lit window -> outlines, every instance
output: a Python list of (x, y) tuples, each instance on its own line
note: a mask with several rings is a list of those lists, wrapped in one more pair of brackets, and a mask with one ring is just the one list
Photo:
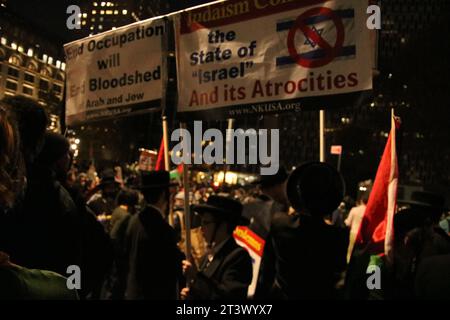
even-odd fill
[(43, 59), (41, 59), (45, 62), (47, 62), (48, 56), (45, 54), (43, 54)]
[(94, 15), (98, 12), (96, 10), (92, 10), (92, 14)]
[(101, 6), (105, 6), (105, 2), (101, 2)]
[(66, 65), (63, 61), (61, 64), (61, 70), (63, 70), (64, 71), (66, 67)]
[(86, 25), (86, 21), (84, 21), (83, 20), (82, 25)]
[(100, 24), (98, 27), (99, 30), (102, 30), (103, 28), (102, 24), (101, 26)]
[(28, 69), (32, 71), (37, 71), (38, 67), (36, 66), (38, 65), (33, 62), (30, 62), (28, 65)]
[(23, 52), (24, 50), (22, 46), (19, 46), (18, 49), (19, 52)]
[(104, 10), (101, 10), (100, 13), (101, 14), (103, 15), (104, 14)]
[(15, 50), (17, 49), (17, 44), (16, 43), (12, 43), (11, 46), (12, 49)]
[(6, 45), (7, 43), (7, 39), (3, 37), (1, 39), (1, 43), (2, 45)]
[(61, 62), (62, 61), (58, 60), (56, 62), (56, 67), (59, 68), (61, 67)]
[(116, 15), (118, 15), (119, 11), (118, 13), (118, 10), (115, 10), (114, 13)]
[(27, 55), (30, 57), (34, 56), (33, 55), (33, 49), (31, 48), (29, 48), (27, 52)]
[(14, 55), (10, 57), (8, 61), (10, 64), (19, 66), (21, 65), (21, 61), (20, 60), (17, 56)]
[(93, 5), (96, 6), (97, 6), (97, 2), (94, 2)]
[(122, 10), (122, 14), (125, 15), (127, 14), (127, 10)]
[[(95, 28), (92, 26), (91, 25), (90, 30), (93, 30)], [(91, 33), (90, 35), (92, 35)]]
[(113, 14), (113, 11), (111, 10), (106, 10), (106, 14), (109, 15)]
[(53, 57), (49, 57), (48, 60), (48, 64), (52, 64), (53, 62)]
[(86, 18), (87, 17), (87, 13), (83, 13), (83, 18)]

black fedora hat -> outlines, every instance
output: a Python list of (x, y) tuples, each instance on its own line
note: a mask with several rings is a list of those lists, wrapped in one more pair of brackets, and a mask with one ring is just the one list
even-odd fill
[(111, 169), (105, 169), (100, 175), (101, 179), (100, 184), (96, 187), (100, 188), (104, 187), (107, 185), (115, 185), (120, 186), (120, 182), (117, 181), (115, 175), (114, 171)]
[(170, 174), (168, 171), (160, 170), (161, 171), (156, 171), (142, 172), (141, 175), (141, 181), (137, 188), (141, 190), (160, 188), (162, 188), (179, 185), (177, 183), (171, 182), (170, 181)]
[(256, 185), (260, 185), (262, 187), (270, 186), (282, 183), (286, 181), (288, 177), (288, 174), (284, 166), (280, 166), (276, 174), (270, 175), (262, 175), (260, 176), (254, 181), (250, 184)]
[(345, 184), (343, 178), (335, 168), (325, 163), (319, 162), (308, 162), (295, 169), (290, 175), (287, 184), (287, 196), (293, 208), (299, 212), (305, 210), (315, 216), (324, 216), (332, 213), (338, 207), (342, 200), (345, 193)]
[(228, 197), (223, 196), (211, 195), (207, 200), (206, 204), (197, 205), (193, 205), (192, 208), (193, 211), (200, 215), (206, 212), (210, 213), (214, 215), (220, 219), (226, 221), (233, 223), (237, 225), (244, 225), (248, 224), (248, 220), (242, 217), (243, 206), (240, 202)]
[(400, 199), (396, 202), (403, 204), (406, 204), (417, 207), (426, 209), (435, 210), (441, 210), (442, 212), (448, 209), (445, 205), (445, 197), (439, 194), (426, 191), (413, 191), (410, 199), (404, 200)]

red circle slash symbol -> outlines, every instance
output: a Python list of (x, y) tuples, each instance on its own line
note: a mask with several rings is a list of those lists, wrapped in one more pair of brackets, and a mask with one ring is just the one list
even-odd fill
[[(307, 68), (315, 68), (323, 66), (332, 61), (340, 51), (342, 47), (344, 39), (344, 28), (341, 18), (334, 13), (334, 11), (326, 7), (317, 7), (306, 11), (299, 16), (297, 18), (293, 26), (289, 31), (287, 41), (288, 50), (290, 55), (295, 62), (301, 66)], [(331, 19), (336, 27), (336, 41), (333, 47), (326, 41), (315, 31), (306, 25), (305, 21), (309, 18), (315, 16), (325, 16)], [(325, 56), (319, 59), (302, 58), (295, 48), (294, 41), (295, 35), (297, 30), (301, 30), (306, 37), (317, 44), (325, 52)]]

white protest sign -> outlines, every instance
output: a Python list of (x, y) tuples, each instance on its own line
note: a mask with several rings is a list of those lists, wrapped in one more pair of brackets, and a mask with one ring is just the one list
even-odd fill
[(298, 110), (306, 104), (321, 109), (336, 102), (335, 98), (370, 90), (372, 86), (372, 62), (373, 56), (370, 32), (366, 26), (366, 11), (368, 2), (359, 0), (320, 1), (316, 0), (295, 1), (249, 0), (230, 0), (184, 11), (175, 15), (175, 28), (178, 70), (178, 112), (195, 117), (217, 117), (226, 118), (260, 113)]
[(165, 35), (165, 22), (161, 19), (150, 19), (66, 44), (64, 48), (66, 56), (67, 71), (66, 100), (66, 118), (68, 124), (101, 118), (149, 111), (160, 106), (163, 93), (163, 75), (162, 40)]

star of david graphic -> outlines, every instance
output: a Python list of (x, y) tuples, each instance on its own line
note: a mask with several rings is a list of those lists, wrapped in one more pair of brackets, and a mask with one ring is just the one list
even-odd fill
[[(307, 37), (304, 43), (306, 45), (311, 45), (312, 48), (314, 48), (318, 45), (316, 43)], [(324, 29), (318, 29), (314, 26), (310, 29), (312, 30), (317, 34), (320, 36), (322, 35)]]

